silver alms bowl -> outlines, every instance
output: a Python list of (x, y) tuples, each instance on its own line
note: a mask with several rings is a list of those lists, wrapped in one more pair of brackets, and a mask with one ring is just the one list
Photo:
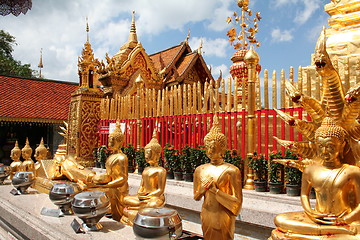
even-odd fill
[(16, 172), (12, 179), (12, 183), (15, 188), (22, 194), (26, 193), (26, 191), (30, 185), (34, 182), (35, 178), (34, 173), (30, 171), (19, 171), (17, 172)]
[(11, 172), (11, 168), (10, 166), (2, 165), (0, 167), (0, 184), (3, 184), (4, 180), (9, 176)]
[(110, 206), (110, 202), (109, 199), (104, 192), (100, 191), (87, 191), (89, 192), (84, 192), (76, 194), (72, 202), (72, 207), (73, 211), (79, 218), (83, 220), (84, 223), (81, 225), (87, 230), (96, 231), (101, 229), (102, 225), (98, 221), (107, 213)]
[(135, 234), (141, 237), (148, 238), (152, 238), (156, 237), (167, 236), (172, 239), (180, 237), (182, 234), (182, 221), (180, 216), (177, 211), (172, 209), (166, 208), (146, 208), (139, 210), (134, 220), (133, 229)]
[(60, 209), (65, 215), (69, 215), (73, 214), (72, 208), (71, 207), (71, 203), (75, 195), (80, 192), (80, 189), (78, 185), (74, 183), (69, 182), (65, 182), (63, 183), (58, 183), (54, 184), (50, 191), (49, 196), (50, 200), (56, 205), (60, 208)]

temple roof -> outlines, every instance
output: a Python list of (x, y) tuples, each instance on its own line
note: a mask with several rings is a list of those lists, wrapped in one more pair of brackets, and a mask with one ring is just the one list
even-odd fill
[(164, 80), (163, 84), (167, 85), (173, 82), (180, 83), (185, 80), (187, 74), (196, 66), (196, 70), (202, 77), (202, 79), (209, 81), (213, 78), (201, 54), (198, 53), (198, 51), (192, 51), (186, 40), (178, 45), (159, 52), (151, 55), (150, 56), (154, 64), (154, 67), (158, 69), (159, 72), (163, 71), (164, 76)]
[(1, 100), (0, 109), (0, 120), (5, 121), (18, 121), (41, 122), (61, 122), (68, 118), (69, 104), (71, 97), (71, 93), (75, 91), (78, 87), (78, 83), (74, 83), (51, 80), (43, 79), (36, 79), (15, 77), (3, 76), (0, 75), (0, 92)]

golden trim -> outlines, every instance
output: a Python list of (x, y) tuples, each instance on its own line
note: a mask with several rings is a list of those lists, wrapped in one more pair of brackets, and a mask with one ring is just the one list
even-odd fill
[(4, 117), (0, 117), (0, 121), (18, 122), (24, 122), (47, 123), (62, 123), (62, 122), (67, 119), (50, 119), (32, 118), (28, 118)]

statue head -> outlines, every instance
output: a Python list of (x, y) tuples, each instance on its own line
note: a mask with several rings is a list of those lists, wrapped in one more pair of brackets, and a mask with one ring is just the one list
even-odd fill
[(48, 151), (49, 150), (45, 147), (44, 142), (42, 137), (39, 145), (35, 150), (35, 152), (34, 156), (37, 161), (39, 161), (47, 158)]
[(113, 150), (119, 150), (123, 144), (124, 136), (123, 132), (122, 132), (120, 127), (120, 123), (118, 120), (116, 123), (116, 126), (113, 132), (109, 134), (108, 143), (108, 147)]
[(21, 150), (18, 145), (18, 141), (16, 141), (15, 144), (14, 148), (11, 151), (11, 152), (10, 156), (13, 161), (19, 161), (20, 159), (21, 154)]
[(145, 158), (146, 160), (151, 166), (156, 165), (157, 165), (162, 151), (162, 148), (158, 141), (156, 132), (156, 128), (155, 127), (152, 138), (149, 143), (145, 146)]
[(21, 149), (23, 159), (31, 159), (32, 152), (32, 148), (30, 147), (28, 138), (26, 138), (26, 143), (24, 147), (22, 149), (22, 151)]
[(223, 157), (226, 151), (227, 147), (226, 139), (225, 135), (221, 132), (220, 126), (217, 115), (216, 114), (213, 118), (213, 125), (208, 134), (205, 136), (204, 141), (205, 146), (206, 150), (206, 154), (210, 159), (212, 163), (219, 163), (223, 162)]
[(317, 151), (318, 156), (323, 160), (323, 164), (331, 166), (340, 162), (345, 144), (346, 132), (343, 128), (339, 126), (334, 122), (332, 118), (328, 117), (325, 117), (322, 122), (321, 126), (315, 131), (315, 140)]

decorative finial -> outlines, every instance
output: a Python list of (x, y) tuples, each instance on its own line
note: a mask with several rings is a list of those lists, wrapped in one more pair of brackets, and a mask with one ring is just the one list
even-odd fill
[(202, 37), (200, 40), (200, 45), (198, 49), (198, 54), (202, 55), (203, 41)]
[(129, 37), (128, 42), (138, 42), (137, 37), (136, 31), (135, 18), (135, 11), (132, 11), (132, 21), (131, 26), (130, 33)]
[[(237, 0), (237, 4), (241, 9), (241, 15), (236, 12), (233, 13), (233, 16), (227, 18), (227, 23), (229, 24), (234, 21), (235, 26), (228, 30), (227, 35), (229, 37), (230, 45), (234, 46), (235, 49), (247, 49), (248, 44), (254, 44), (259, 48), (260, 44), (254, 35), (258, 32), (258, 23), (261, 19), (260, 12), (256, 12), (254, 17), (252, 19), (252, 11), (248, 8), (249, 0)], [(236, 27), (239, 25), (241, 29), (238, 34)]]
[(190, 37), (191, 32), (190, 31), (190, 27), (188, 30), (187, 38), (186, 36), (185, 42), (189, 42), (188, 41)]
[(86, 17), (86, 26), (87, 38), (87, 42), (89, 42), (89, 30), (88, 17)]
[(39, 78), (42, 78), (43, 77), (41, 71), (42, 67), (43, 69), (42, 55), (42, 49), (41, 47), (40, 54), (40, 60), (38, 65), (39, 69)]

